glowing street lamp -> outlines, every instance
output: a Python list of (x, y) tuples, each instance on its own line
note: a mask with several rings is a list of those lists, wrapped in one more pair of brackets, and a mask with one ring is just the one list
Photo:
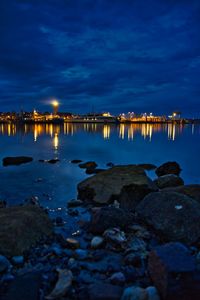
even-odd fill
[(59, 103), (57, 100), (53, 100), (55, 101), (52, 101), (53, 110), (53, 114), (56, 115), (57, 115), (58, 111)]

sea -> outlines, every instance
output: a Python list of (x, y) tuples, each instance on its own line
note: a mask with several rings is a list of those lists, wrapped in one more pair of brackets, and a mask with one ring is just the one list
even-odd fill
[[(62, 125), (44, 124), (29, 125), (25, 124), (19, 126), (15, 124), (0, 124), (0, 160), (7, 156), (29, 156), (33, 157), (33, 161), (29, 163), (16, 166), (10, 166), (4, 167), (1, 162), (0, 169), (0, 200), (6, 200), (9, 205), (15, 205), (21, 203), (32, 197), (37, 197), (42, 205), (53, 211), (62, 211), (66, 206), (68, 201), (77, 197), (77, 184), (89, 176), (78, 165), (70, 162), (77, 158), (84, 162), (93, 161), (97, 163), (99, 168), (108, 168), (107, 164), (111, 162), (116, 165), (130, 164), (149, 163), (154, 164), (158, 166), (167, 161), (177, 161), (180, 165), (182, 169), (181, 176), (186, 184), (200, 184), (200, 125), (189, 124), (185, 125), (167, 124), (92, 124), (82, 123), (78, 124), (66, 123)], [(59, 163), (53, 164), (39, 162), (39, 160), (48, 160), (51, 159), (59, 159)], [(147, 174), (153, 179), (157, 176), (151, 171)]]

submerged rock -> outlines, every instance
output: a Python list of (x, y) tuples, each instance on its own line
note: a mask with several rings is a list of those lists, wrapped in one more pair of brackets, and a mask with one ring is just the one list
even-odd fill
[(53, 230), (52, 224), (48, 216), (43, 209), (37, 206), (33, 205), (28, 205), (24, 206), (21, 206), (5, 208), (0, 209), (0, 218), (1, 222), (0, 231), (0, 253), (1, 253), (7, 256), (11, 256), (22, 255), (24, 251), (29, 249), (38, 241), (44, 236), (48, 236), (52, 234)]
[(97, 167), (97, 166), (96, 162), (92, 161), (88, 161), (88, 162), (80, 164), (79, 165), (80, 168), (87, 169), (93, 169)]
[(89, 231), (95, 234), (99, 234), (103, 233), (106, 229), (113, 227), (118, 227), (124, 229), (131, 225), (134, 219), (134, 215), (119, 208), (109, 207), (105, 207), (103, 208), (96, 210), (98, 211), (93, 212), (91, 220), (89, 224)]
[(132, 193), (131, 197), (133, 198), (137, 195), (138, 188), (141, 192), (142, 188), (152, 191), (151, 185), (153, 185), (152, 181), (148, 178), (143, 169), (135, 165), (129, 165), (123, 166), (115, 166), (112, 168), (86, 179), (78, 184), (78, 198), (82, 200), (89, 201), (93, 201), (97, 203), (103, 204), (104, 203), (108, 203), (118, 198), (124, 186), (133, 185), (135, 188), (136, 193)]
[(69, 161), (74, 164), (77, 164), (82, 162), (83, 161), (79, 159), (76, 159)]
[(33, 158), (32, 157), (24, 156), (19, 156), (15, 157), (7, 157), (3, 158), (3, 166), (15, 165), (19, 165), (25, 163), (27, 163), (33, 161)]
[(169, 174), (179, 175), (181, 171), (181, 169), (178, 163), (176, 162), (167, 162), (163, 164), (157, 168), (155, 172), (158, 175), (156, 176), (161, 176)]
[(161, 176), (154, 180), (154, 182), (157, 186), (157, 187), (161, 189), (169, 187), (173, 187), (180, 186), (184, 185), (184, 183), (183, 179), (176, 175), (172, 174), (169, 174)]
[(147, 195), (137, 207), (136, 210), (139, 217), (149, 225), (150, 225), (158, 232), (162, 233), (162, 238), (168, 241), (179, 241), (183, 242), (187, 244), (191, 244), (197, 241), (200, 236), (200, 204), (196, 201), (191, 198), (179, 193), (171, 192), (158, 192)]
[(58, 269), (59, 277), (57, 282), (52, 292), (47, 296), (45, 298), (50, 300), (52, 299), (56, 299), (61, 297), (65, 295), (69, 289), (71, 287), (72, 283), (73, 276), (71, 271), (66, 269)]
[(131, 286), (133, 287), (129, 287), (125, 289), (122, 296), (120, 300), (148, 300), (147, 297), (147, 291), (143, 288), (135, 286)]

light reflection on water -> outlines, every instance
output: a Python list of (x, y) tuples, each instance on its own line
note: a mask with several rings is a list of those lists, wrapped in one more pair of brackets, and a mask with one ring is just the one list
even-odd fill
[[(120, 139), (134, 140), (136, 134), (138, 133), (145, 139), (152, 140), (154, 133), (161, 132), (166, 135), (169, 140), (175, 140), (177, 136), (183, 132), (185, 128), (191, 127), (191, 134), (194, 134), (195, 130), (195, 125), (169, 124), (152, 124), (148, 123), (144, 124), (123, 124), (116, 125), (112, 124), (82, 123), (78, 124), (70, 123), (64, 123), (63, 125), (47, 124), (36, 124), (32, 125), (24, 124), (23, 126), (19, 126), (15, 124), (0, 124), (0, 135), (14, 136), (19, 132), (25, 135), (32, 133), (34, 142), (36, 142), (39, 137), (43, 135), (48, 135), (52, 138), (54, 138), (54, 142), (55, 148), (58, 148), (60, 134), (72, 136), (82, 131), (87, 132), (97, 133), (101, 133), (103, 139), (110, 139), (113, 133), (115, 134), (116, 130)], [(200, 127), (197, 124), (196, 127)]]
[[(42, 203), (52, 208), (66, 206), (66, 200), (76, 197), (76, 184), (88, 176), (76, 165), (70, 163), (71, 159), (93, 160), (97, 162), (100, 168), (106, 168), (106, 163), (111, 162), (117, 164), (152, 163), (157, 165), (170, 160), (179, 162), (183, 170), (181, 174), (186, 183), (200, 183), (200, 171), (199, 173), (200, 160), (199, 156), (200, 150), (200, 125), (151, 124), (119, 124), (121, 125), (110, 124), (82, 123), (78, 124), (66, 123), (62, 125), (44, 124), (28, 125), (18, 126), (14, 124), (0, 124), (0, 159), (6, 156), (28, 155), (35, 159), (32, 163), (19, 166), (7, 167), (0, 166), (0, 173), (1, 177), (0, 186), (0, 199), (5, 199), (11, 202), (19, 202), (33, 195), (37, 195)], [(40, 159), (50, 159), (52, 158), (59, 158), (60, 162), (55, 165), (46, 164), (37, 162)], [(37, 178), (43, 178), (41, 182), (37, 182)], [(154, 177), (153, 172), (150, 176)]]

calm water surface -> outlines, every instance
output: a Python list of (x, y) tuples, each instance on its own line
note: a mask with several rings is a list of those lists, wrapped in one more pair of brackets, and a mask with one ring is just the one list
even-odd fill
[[(76, 184), (88, 176), (76, 165), (69, 163), (73, 159), (80, 159), (84, 161), (93, 160), (97, 162), (99, 166), (105, 168), (108, 161), (117, 164), (152, 163), (157, 165), (170, 160), (174, 160), (180, 163), (183, 170), (182, 176), (186, 183), (200, 183), (200, 177), (199, 173), (200, 165), (200, 125), (187, 125), (183, 126), (173, 125), (159, 125), (139, 124), (125, 125), (81, 124), (65, 124), (61, 126), (53, 125), (27, 125), (18, 128), (14, 125), (9, 124), (5, 125), (0, 125), (0, 150), (1, 159), (6, 156), (10, 156), (25, 155), (34, 157), (34, 162), (18, 166), (0, 167), (1, 178), (0, 183), (0, 199), (4, 199), (13, 204), (19, 203), (32, 196), (38, 196), (42, 205), (55, 209), (59, 209), (65, 207), (68, 200), (76, 197)], [(58, 158), (62, 161), (54, 165), (38, 162), (39, 159), (51, 159)], [(155, 177), (152, 171), (149, 175), (153, 178)], [(43, 180), (38, 182), (38, 177)]]

